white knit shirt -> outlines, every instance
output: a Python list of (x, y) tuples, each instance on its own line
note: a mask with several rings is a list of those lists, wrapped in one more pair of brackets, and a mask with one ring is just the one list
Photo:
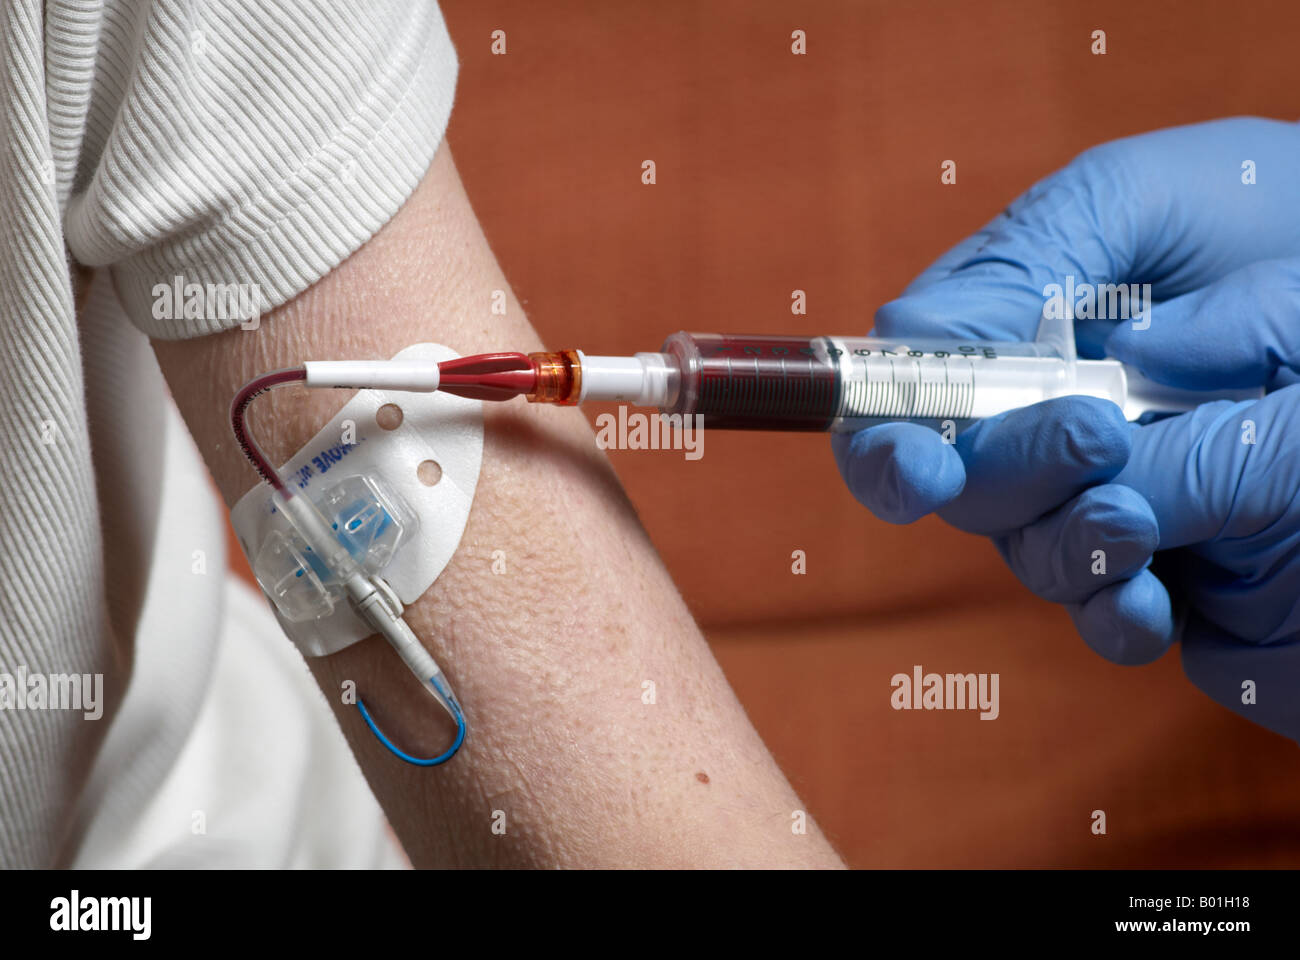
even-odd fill
[[(442, 17), (430, 0), (6, 0), (0, 6), (0, 576), (0, 675), (103, 674), (103, 717), (95, 721), (77, 710), (0, 708), (0, 866), (194, 864), (274, 866), (381, 863), (382, 820), (306, 672), (266, 611), (227, 577), (219, 514), (195, 449), (178, 420), (145, 337), (187, 338), (230, 328), (241, 317), (159, 309), (156, 284), (242, 284), (258, 291), (263, 313), (300, 293), (351, 254), (392, 217), (425, 172), (446, 129), (458, 66)], [(101, 269), (80, 318), (74, 308), (69, 260)]]

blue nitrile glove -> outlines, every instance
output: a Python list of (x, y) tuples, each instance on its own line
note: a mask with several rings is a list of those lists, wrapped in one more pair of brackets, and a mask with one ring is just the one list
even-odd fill
[[(1193, 682), (1216, 701), (1277, 732), (1300, 740), (1300, 387), (1280, 389), (1253, 403), (1219, 402), (1134, 430), (1131, 458), (1112, 486), (1140, 493), (1160, 534), (1154, 567), (1131, 579), (1132, 592), (1124, 604), (1086, 602), (1071, 611), (1078, 630), (1095, 650), (1113, 660), (1127, 648), (1161, 650), (1181, 638), (1183, 668)], [(1300, 338), (1300, 295), (1290, 317)], [(1178, 611), (1177, 629), (1170, 629), (1170, 608)]]
[[(893, 424), (834, 439), (841, 470), (857, 498), (884, 519), (905, 523), (933, 510), (963, 529), (991, 534), (1020, 579), (1041, 595), (1066, 604), (1089, 645), (1117, 663), (1142, 663), (1158, 657), (1183, 630), (1186, 672), (1210, 696), (1279, 731), (1300, 739), (1300, 719), (1279, 704), (1242, 705), (1241, 675), (1257, 662), (1273, 683), (1300, 692), (1300, 655), (1285, 673), (1286, 637), (1300, 628), (1276, 613), (1296, 603), (1296, 574), (1282, 562), (1300, 519), (1279, 509), (1280, 497), (1296, 492), (1295, 453), (1278, 409), (1298, 407), (1286, 390), (1254, 407), (1257, 435), (1244, 464), (1227, 455), (1226, 426), (1206, 417), (1223, 404), (1114, 437), (1119, 412), (1108, 404), (1071, 397), (982, 421), (950, 445), (918, 425)], [(1038, 327), (1048, 284), (1151, 283), (1154, 301), (1148, 330), (1125, 320), (1075, 320), (1081, 356), (1114, 355), (1164, 383), (1186, 387), (1283, 386), (1300, 376), (1300, 126), (1243, 117), (1149, 134), (1096, 147), (1029, 191), (989, 226), (948, 253), (875, 317), (881, 336), (938, 336), (997, 341), (1032, 339)], [(1238, 535), (1230, 545), (1188, 519), (1198, 515), (1198, 496), (1234, 482), (1236, 497), (1219, 516), (1224, 530), (1240, 516), (1275, 525), (1269, 541)], [(1164, 584), (1170, 584), (1191, 613), (1177, 622)], [(1223, 612), (1223, 597), (1249, 595), (1255, 600)], [(1173, 552), (1159, 555), (1160, 581), (1147, 567), (1155, 546)], [(1132, 443), (1132, 462), (1115, 484), (1094, 485), (1117, 476)], [(1105, 573), (1089, 559), (1105, 550)]]

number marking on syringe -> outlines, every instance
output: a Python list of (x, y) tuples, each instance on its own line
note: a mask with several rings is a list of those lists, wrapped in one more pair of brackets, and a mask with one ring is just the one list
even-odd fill
[[(881, 356), (864, 361), (858, 374), (848, 380), (838, 416), (843, 417), (903, 418), (969, 417), (974, 401), (974, 370), (967, 357), (931, 357), (940, 362), (936, 371), (934, 364), (923, 364), (918, 358), (900, 355), (896, 358)], [(954, 379), (954, 363), (966, 362), (962, 377)]]

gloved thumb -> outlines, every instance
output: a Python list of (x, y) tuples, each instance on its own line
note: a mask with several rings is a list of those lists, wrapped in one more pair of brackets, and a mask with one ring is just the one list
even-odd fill
[(1155, 305), (1144, 320), (1118, 324), (1105, 342), (1107, 354), (1133, 366), (1157, 383), (1188, 389), (1220, 389), (1275, 385), (1279, 372), (1289, 377), (1300, 371), (1300, 258), (1260, 261), (1237, 270), (1206, 287)]

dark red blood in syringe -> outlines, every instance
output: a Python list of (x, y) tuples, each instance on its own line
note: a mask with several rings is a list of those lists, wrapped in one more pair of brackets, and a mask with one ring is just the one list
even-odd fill
[(532, 392), (536, 383), (536, 371), (530, 357), (521, 353), (493, 353), (462, 357), (439, 364), (439, 390), (472, 399), (501, 401)]
[(839, 383), (835, 365), (806, 338), (677, 333), (668, 339), (663, 349), (675, 355), (688, 375), (683, 377), (684, 385), (674, 412), (703, 415), (705, 426), (730, 429), (826, 430), (833, 419), (839, 400)]

